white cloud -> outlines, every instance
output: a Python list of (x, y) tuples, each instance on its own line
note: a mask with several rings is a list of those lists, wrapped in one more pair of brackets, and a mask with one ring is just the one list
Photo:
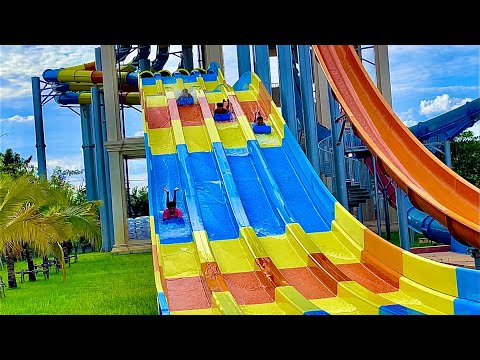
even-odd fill
[(138, 137), (143, 137), (144, 135), (144, 131), (143, 130), (135, 132), (135, 135), (133, 136)]
[(417, 124), (418, 122), (415, 118), (416, 110), (412, 108), (409, 108), (407, 111), (397, 114), (400, 119), (405, 123), (405, 125), (409, 127)]
[(62, 168), (62, 170), (67, 170), (65, 169), (74, 170), (80, 170), (84, 168), (83, 157), (79, 156), (80, 157), (59, 157), (51, 159), (47, 159), (47, 168), (52, 170), (56, 167), (58, 166)]
[(449, 94), (444, 94), (439, 96), (432, 100), (421, 100), (420, 105), (420, 114), (428, 116), (438, 114), (444, 113), (459, 107), (472, 100), (471, 98), (460, 99), (458, 98), (450, 98)]
[(15, 115), (13, 116), (8, 118), (0, 119), (0, 122), (4, 122), (19, 123), (33, 122), (34, 121), (34, 117), (33, 115), (27, 116), (23, 116)]

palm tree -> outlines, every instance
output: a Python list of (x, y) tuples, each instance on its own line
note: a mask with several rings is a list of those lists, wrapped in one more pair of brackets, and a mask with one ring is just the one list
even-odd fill
[(67, 235), (60, 241), (64, 242), (68, 240), (78, 241), (81, 237), (90, 242), (94, 248), (101, 242), (101, 229), (99, 217), (99, 206), (101, 206), (101, 201), (97, 200), (85, 201), (78, 202), (75, 198), (75, 194), (70, 187), (49, 183), (43, 179), (42, 183), (44, 187), (48, 200), (40, 209), (41, 213), (46, 217), (61, 215), (65, 220), (69, 227)]
[[(60, 242), (81, 237), (87, 239), (95, 246), (101, 239), (101, 232), (98, 207), (102, 204), (97, 200), (81, 202), (76, 202), (71, 188), (54, 184), (43, 178), (35, 178), (30, 175), (21, 176), (15, 179), (4, 173), (0, 177), (0, 253), (6, 254), (8, 275), (8, 288), (17, 288), (14, 268), (15, 260), (23, 249), (33, 250), (40, 256), (44, 258), (52, 253), (60, 261), (64, 278), (66, 277), (65, 265), (63, 252)], [(33, 262), (30, 256), (29, 268), (33, 268)], [(35, 280), (34, 274), (31, 280)]]
[(34, 244), (36, 248), (39, 244), (50, 244), (66, 236), (68, 231), (68, 227), (65, 217), (60, 214), (50, 214), (50, 216), (46, 216), (40, 212), (41, 206), (47, 202), (46, 192), (44, 191), (44, 187), (38, 180), (29, 175), (22, 175), (15, 179), (7, 174), (0, 174), (0, 252), (6, 255), (7, 268), (8, 274), (8, 288), (17, 288), (14, 265), (15, 259), (18, 255), (23, 243)]

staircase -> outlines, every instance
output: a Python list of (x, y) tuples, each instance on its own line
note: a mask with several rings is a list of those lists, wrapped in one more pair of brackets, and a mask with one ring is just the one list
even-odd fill
[(347, 188), (348, 204), (350, 208), (357, 207), (361, 204), (366, 202), (370, 197), (370, 191), (364, 186), (362, 186), (357, 182), (352, 181), (347, 179), (346, 184)]

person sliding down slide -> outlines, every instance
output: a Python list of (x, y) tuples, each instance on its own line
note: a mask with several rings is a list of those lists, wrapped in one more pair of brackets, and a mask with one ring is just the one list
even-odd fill
[(179, 189), (177, 186), (174, 190), (174, 194), (173, 199), (171, 202), (169, 199), (169, 190), (165, 187), (163, 188), (167, 195), (166, 198), (166, 207), (167, 207), (163, 212), (163, 221), (168, 220), (170, 220), (176, 218), (182, 218), (183, 215), (181, 210), (176, 207), (176, 193)]

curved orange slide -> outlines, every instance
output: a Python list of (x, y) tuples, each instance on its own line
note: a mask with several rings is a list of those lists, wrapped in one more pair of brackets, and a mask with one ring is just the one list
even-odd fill
[(351, 122), (358, 137), (362, 139), (373, 155), (402, 190), (406, 193), (414, 206), (430, 215), (446, 227), (455, 239), (464, 244), (480, 248), (480, 190), (453, 171), (437, 158), (414, 136), (393, 111), (367, 73), (352, 45), (313, 45), (313, 48), (333, 91)]

